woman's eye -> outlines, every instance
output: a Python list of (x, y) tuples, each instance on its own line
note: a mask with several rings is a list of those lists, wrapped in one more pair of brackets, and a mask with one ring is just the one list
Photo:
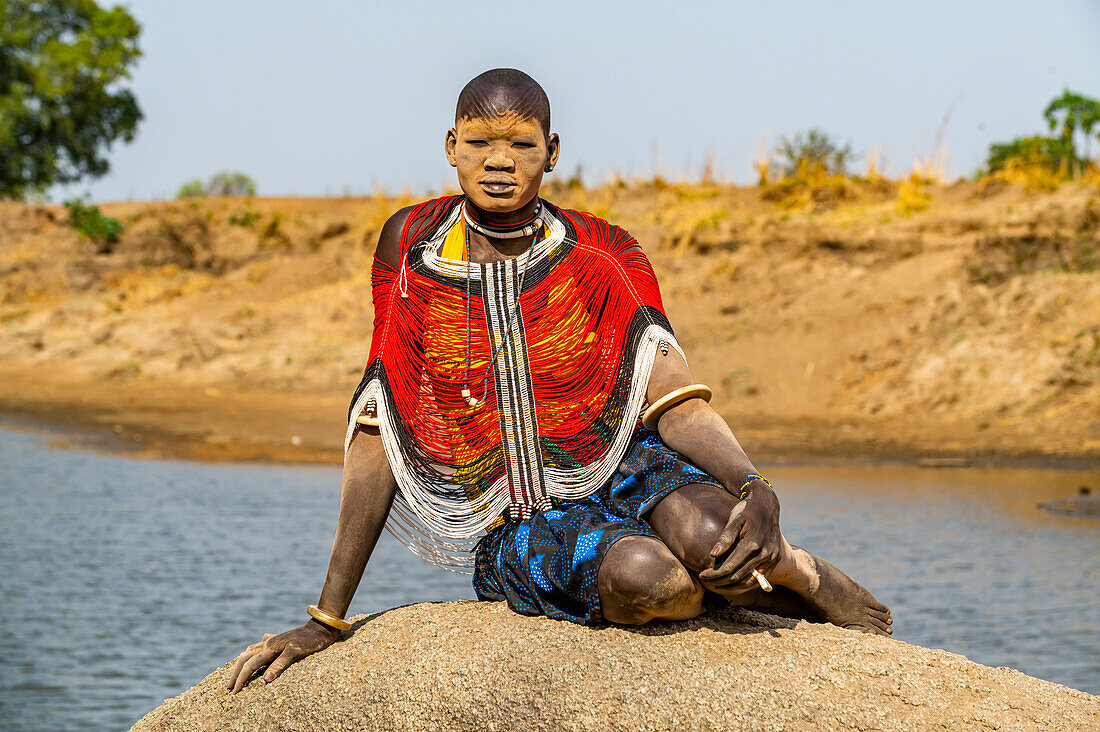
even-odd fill
[(483, 146), (489, 144), (484, 140), (467, 140), (468, 144), (476, 146)]
[(535, 147), (532, 143), (519, 142), (515, 142), (512, 146), (526, 149)]

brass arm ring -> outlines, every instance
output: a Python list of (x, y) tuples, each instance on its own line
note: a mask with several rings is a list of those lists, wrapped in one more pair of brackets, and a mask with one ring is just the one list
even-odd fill
[(347, 631), (352, 627), (351, 623), (341, 618), (338, 618), (323, 611), (315, 605), (310, 605), (307, 609), (308, 614), (314, 619), (323, 624), (341, 631)]
[(651, 405), (643, 411), (642, 422), (646, 429), (656, 431), (658, 422), (663, 413), (683, 402), (693, 398), (701, 398), (709, 402), (712, 396), (712, 391), (710, 387), (704, 384), (694, 384), (676, 389), (659, 398)]

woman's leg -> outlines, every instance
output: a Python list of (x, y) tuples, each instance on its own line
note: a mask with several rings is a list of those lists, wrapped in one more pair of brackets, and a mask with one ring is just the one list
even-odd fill
[(683, 620), (698, 616), (703, 610), (703, 587), (661, 540), (651, 536), (631, 535), (617, 540), (605, 554), (599, 568), (598, 584), (602, 615), (606, 621), (624, 624), (643, 624), (651, 620)]
[[(843, 627), (887, 635), (892, 633), (890, 611), (860, 585), (831, 564), (802, 549), (789, 545), (784, 538), (779, 559), (774, 566), (763, 572), (772, 584), (792, 591), (797, 600), (788, 593), (763, 593), (752, 576), (738, 586), (714, 586), (702, 583), (707, 589), (716, 592), (735, 604), (766, 610), (772, 609), (782, 614), (824, 620)], [(713, 485), (689, 484), (674, 491), (658, 503), (647, 518), (673, 555), (694, 573), (711, 566), (710, 552), (738, 501), (729, 493)]]

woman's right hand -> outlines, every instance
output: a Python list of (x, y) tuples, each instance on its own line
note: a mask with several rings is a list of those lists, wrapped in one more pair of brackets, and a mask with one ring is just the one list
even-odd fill
[(292, 663), (327, 647), (340, 638), (340, 631), (311, 619), (304, 625), (277, 635), (265, 634), (261, 642), (248, 646), (239, 657), (227, 683), (227, 688), (234, 694), (240, 691), (262, 667), (268, 666), (264, 676), (265, 682), (273, 681)]

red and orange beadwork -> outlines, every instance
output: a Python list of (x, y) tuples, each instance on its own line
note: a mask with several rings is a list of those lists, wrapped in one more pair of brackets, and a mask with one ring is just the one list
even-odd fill
[[(518, 260), (479, 264), (439, 257), (442, 242), (460, 219), (462, 196), (430, 200), (411, 211), (402, 235), (398, 270), (376, 259), (373, 271), (375, 326), (366, 373), (356, 395), (351, 422), (374, 399), (388, 455), (400, 488), (395, 510), (401, 526), (395, 531), (413, 550), (440, 564), (469, 566), (464, 556), (474, 538), (502, 516), (515, 519), (552, 506), (552, 500), (578, 498), (593, 492), (614, 470), (636, 425), (654, 355), (661, 342), (674, 342), (651, 265), (629, 233), (589, 214), (544, 205), (547, 235)], [(472, 389), (475, 400), (463, 397), (463, 389)], [(481, 375), (488, 374), (482, 400)]]

